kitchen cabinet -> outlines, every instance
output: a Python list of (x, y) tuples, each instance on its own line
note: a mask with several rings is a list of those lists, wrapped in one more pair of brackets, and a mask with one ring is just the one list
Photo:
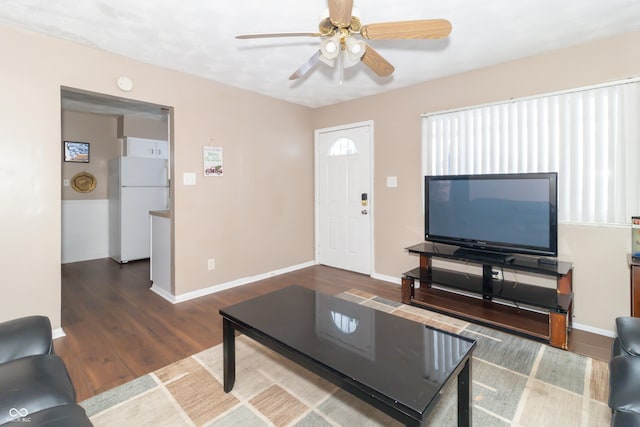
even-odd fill
[(127, 137), (124, 141), (124, 156), (133, 157), (157, 158), (168, 159), (168, 141), (143, 138), (133, 137)]

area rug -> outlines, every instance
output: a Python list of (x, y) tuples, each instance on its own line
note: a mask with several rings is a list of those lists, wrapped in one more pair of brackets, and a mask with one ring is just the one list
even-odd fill
[[(236, 338), (236, 384), (231, 393), (224, 393), (222, 386), (222, 348), (221, 344), (81, 402), (95, 426), (311, 426), (400, 426), (397, 421), (243, 335)], [(357, 290), (351, 290), (340, 297), (419, 322), (475, 339), (478, 343), (472, 362), (473, 424), (480, 427), (525, 426), (537, 427), (606, 426), (610, 424), (610, 411), (607, 405), (608, 391), (608, 367), (606, 363), (551, 347), (547, 345), (371, 295)], [(457, 426), (457, 394), (455, 380), (429, 418), (428, 427)]]

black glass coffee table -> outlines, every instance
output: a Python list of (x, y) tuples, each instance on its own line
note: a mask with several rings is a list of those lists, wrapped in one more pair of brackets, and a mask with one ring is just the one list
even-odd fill
[(471, 355), (476, 343), (472, 340), (358, 304), (293, 285), (220, 310), (223, 320), (224, 391), (231, 391), (235, 381), (235, 331), (242, 333), (326, 379), (405, 424), (415, 426), (422, 425), (439, 400), (444, 386), (456, 377), (458, 385), (458, 426), (471, 426)]

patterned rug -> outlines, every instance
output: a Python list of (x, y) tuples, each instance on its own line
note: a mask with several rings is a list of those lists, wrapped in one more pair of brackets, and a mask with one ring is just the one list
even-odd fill
[[(224, 393), (222, 386), (222, 344), (81, 402), (95, 426), (318, 426), (400, 426), (397, 421), (245, 336), (236, 337), (236, 385), (230, 394)], [(480, 427), (523, 426), (539, 427), (550, 426), (606, 426), (610, 424), (610, 411), (607, 405), (608, 391), (608, 365), (604, 362), (557, 349), (550, 346), (367, 294), (357, 290), (342, 293), (340, 297), (419, 322), (475, 339), (479, 342), (473, 355), (473, 424)], [(455, 380), (432, 414), (427, 425), (435, 427), (457, 426), (457, 395)]]

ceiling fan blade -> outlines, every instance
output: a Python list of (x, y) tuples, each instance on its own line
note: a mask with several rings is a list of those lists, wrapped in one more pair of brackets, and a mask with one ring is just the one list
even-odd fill
[(322, 53), (319, 49), (313, 56), (312, 56), (300, 67), (289, 77), (289, 80), (296, 80), (304, 75), (317, 64), (319, 60)]
[(384, 77), (391, 75), (395, 71), (394, 67), (377, 52), (371, 46), (367, 45), (365, 52), (361, 59), (361, 61), (367, 65), (371, 70), (379, 76)]
[(353, 5), (353, 0), (328, 0), (329, 12), (329, 16), (332, 23), (337, 27), (341, 28), (345, 28), (349, 26), (351, 22)]
[(267, 33), (265, 34), (254, 34), (238, 35), (234, 37), (237, 39), (244, 39), (265, 38), (291, 37), (318, 37), (322, 35), (321, 33)]
[(361, 30), (362, 38), (375, 40), (380, 39), (434, 39), (446, 37), (450, 34), (452, 27), (450, 21), (443, 19), (436, 19), (432, 20), (422, 20), (391, 22), (379, 23), (364, 25)]

